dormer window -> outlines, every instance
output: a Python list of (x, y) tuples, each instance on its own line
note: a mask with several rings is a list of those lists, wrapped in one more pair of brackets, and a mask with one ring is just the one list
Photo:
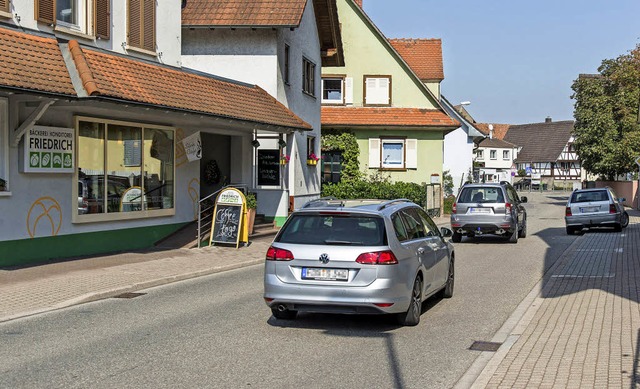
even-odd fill
[(40, 22), (55, 26), (55, 30), (73, 34), (81, 34), (104, 39), (109, 39), (111, 26), (110, 19), (110, 0), (59, 0), (55, 1), (45, 0), (35, 0), (36, 12), (36, 19)]

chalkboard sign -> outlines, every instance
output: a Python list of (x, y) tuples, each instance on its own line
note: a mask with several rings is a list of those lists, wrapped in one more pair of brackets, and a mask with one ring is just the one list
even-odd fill
[(211, 242), (220, 243), (236, 244), (237, 245), (239, 237), (241, 223), (242, 209), (243, 208), (242, 204), (238, 205), (224, 204), (217, 204), (213, 216), (213, 229), (211, 237)]
[(280, 185), (280, 163), (279, 165), (280, 151), (277, 149), (259, 149), (257, 155), (258, 159), (257, 164), (257, 184), (261, 186), (276, 186)]

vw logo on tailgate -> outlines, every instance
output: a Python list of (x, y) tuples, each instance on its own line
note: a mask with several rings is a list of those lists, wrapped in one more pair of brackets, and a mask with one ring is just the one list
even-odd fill
[(329, 254), (324, 253), (320, 255), (319, 260), (321, 263), (326, 264), (328, 263), (330, 259), (328, 255)]

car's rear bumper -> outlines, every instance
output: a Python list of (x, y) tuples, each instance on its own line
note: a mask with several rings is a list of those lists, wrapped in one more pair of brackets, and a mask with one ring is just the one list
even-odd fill
[(480, 218), (475, 216), (461, 215), (451, 215), (451, 229), (456, 233), (480, 235), (485, 234), (500, 234), (513, 233), (516, 227), (514, 222), (511, 216), (500, 215), (484, 216)]
[(581, 215), (565, 216), (565, 222), (567, 227), (584, 227), (607, 226), (614, 226), (620, 223), (621, 216), (618, 212), (617, 214), (585, 215)]

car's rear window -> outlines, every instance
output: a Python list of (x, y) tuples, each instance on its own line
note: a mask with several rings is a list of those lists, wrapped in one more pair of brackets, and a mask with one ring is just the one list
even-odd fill
[(276, 241), (283, 243), (288, 243), (318, 245), (330, 244), (337, 245), (368, 246), (377, 246), (386, 245), (386, 239), (384, 221), (381, 217), (371, 216), (359, 216), (351, 215), (347, 216), (312, 214), (298, 214), (291, 217), (283, 228)]
[(468, 188), (463, 188), (457, 201), (459, 203), (504, 203), (504, 197), (501, 188), (495, 187), (466, 187)]
[(604, 201), (609, 201), (609, 199), (606, 190), (599, 191), (575, 192), (572, 195), (571, 202), (574, 203), (593, 202)]

